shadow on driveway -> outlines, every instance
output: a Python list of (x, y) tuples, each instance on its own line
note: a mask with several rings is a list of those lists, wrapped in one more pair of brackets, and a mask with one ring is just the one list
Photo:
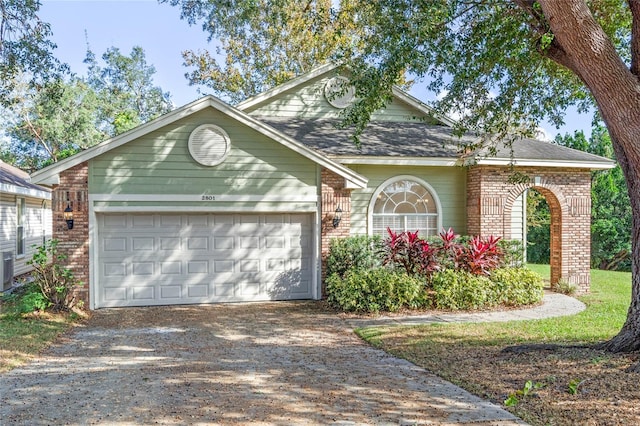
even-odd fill
[(523, 424), (511, 414), (448, 383), (406, 361), (397, 359), (365, 344), (352, 332), (347, 323), (315, 302), (264, 303), (109, 309), (96, 311), (86, 327), (76, 329), (32, 363), (0, 376), (0, 418), (2, 424), (234, 424), (465, 424)]

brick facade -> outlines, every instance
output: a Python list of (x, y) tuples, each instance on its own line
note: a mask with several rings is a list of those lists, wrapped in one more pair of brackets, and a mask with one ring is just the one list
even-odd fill
[[(473, 166), (468, 169), (467, 182), (467, 216), (468, 234), (473, 235), (499, 235), (507, 239), (511, 238), (511, 211), (515, 200), (525, 189), (534, 188), (545, 196), (551, 212), (551, 281), (556, 282), (563, 279), (576, 286), (582, 294), (588, 292), (590, 285), (590, 261), (591, 175), (588, 169), (523, 167), (514, 169), (495, 166)], [(514, 170), (529, 177), (529, 182), (514, 184), (508, 182)]]
[[(324, 168), (321, 173), (321, 246), (322, 272), (323, 282), (326, 269), (326, 258), (328, 254), (331, 239), (347, 237), (350, 235), (350, 230), (351, 194), (350, 190), (345, 188), (345, 179), (342, 177)], [(333, 222), (338, 206), (342, 210), (340, 223), (334, 229)]]
[[(67, 266), (81, 283), (81, 287), (76, 291), (78, 299), (84, 301), (85, 306), (89, 307), (89, 243), (88, 166), (85, 162), (61, 173), (59, 184), (53, 187), (52, 200), (53, 238), (58, 240), (58, 248), (60, 253), (67, 256)], [(74, 222), (73, 229), (68, 229), (67, 224), (63, 216), (63, 212), (67, 205), (72, 209)]]

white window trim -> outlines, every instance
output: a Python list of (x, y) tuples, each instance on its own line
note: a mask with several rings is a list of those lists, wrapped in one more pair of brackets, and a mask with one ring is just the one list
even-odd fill
[[(26, 199), (22, 197), (16, 197), (16, 231), (15, 248), (16, 258), (23, 258), (26, 254)], [(19, 252), (20, 245), (18, 240), (19, 236), (18, 228), (22, 227), (22, 252)]]
[(413, 181), (421, 185), (430, 192), (436, 206), (437, 212), (437, 225), (436, 232), (439, 232), (442, 228), (442, 206), (436, 191), (431, 185), (422, 179), (411, 175), (399, 175), (388, 179), (378, 186), (373, 193), (369, 203), (367, 214), (367, 231), (368, 235), (373, 235), (373, 211), (378, 195), (388, 186), (398, 181), (407, 180)]

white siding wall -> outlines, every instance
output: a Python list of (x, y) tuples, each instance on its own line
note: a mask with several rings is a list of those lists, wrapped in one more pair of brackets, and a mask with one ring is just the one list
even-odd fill
[(511, 239), (523, 241), (525, 237), (526, 233), (526, 220), (525, 216), (526, 210), (526, 192), (523, 192), (514, 202), (512, 209), (511, 216)]
[(46, 200), (46, 208), (43, 212), (42, 204), (43, 200), (34, 198), (25, 198), (26, 205), (25, 218), (25, 254), (21, 256), (16, 257), (16, 231), (17, 221), (16, 196), (12, 194), (3, 194), (0, 194), (0, 252), (4, 252), (11, 251), (14, 255), (14, 276), (21, 275), (32, 270), (31, 266), (27, 265), (27, 261), (31, 260), (35, 251), (36, 247), (42, 244), (44, 238), (48, 239), (52, 237), (51, 202)]

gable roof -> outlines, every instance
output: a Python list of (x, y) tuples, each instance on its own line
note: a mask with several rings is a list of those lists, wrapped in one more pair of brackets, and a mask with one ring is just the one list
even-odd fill
[(18, 195), (28, 196), (36, 198), (47, 199), (51, 199), (51, 195), (49, 190), (40, 186), (34, 184), (30, 182), (29, 174), (0, 160), (0, 192)]
[(347, 187), (360, 188), (366, 187), (367, 178), (311, 149), (285, 134), (212, 96), (208, 95), (204, 97), (124, 133), (38, 171), (32, 174), (32, 181), (44, 184), (57, 184), (59, 173), (125, 144), (183, 118), (210, 107), (248, 126), (262, 134), (346, 179)]
[[(235, 105), (239, 109), (245, 111), (255, 106), (269, 101), (285, 92), (304, 85), (310, 81), (321, 76), (331, 73), (338, 73), (342, 65), (332, 63), (328, 63), (318, 67), (287, 82), (243, 101)], [(398, 87), (393, 85), (392, 90), (393, 96), (426, 116), (432, 117), (439, 121), (446, 126), (453, 126), (455, 121), (447, 117), (437, 113), (430, 107), (423, 102), (412, 96)]]
[(479, 143), (479, 138), (471, 135), (456, 136), (452, 128), (420, 122), (395, 122), (373, 121), (369, 123), (360, 137), (360, 148), (355, 145), (348, 130), (338, 128), (340, 120), (317, 120), (265, 117), (256, 117), (262, 121), (308, 146), (344, 164), (391, 164), (414, 165), (467, 165), (471, 164), (567, 167), (602, 169), (614, 167), (616, 162), (609, 159), (581, 151), (534, 139), (518, 139), (514, 141), (511, 148), (503, 144), (499, 146), (496, 155), (490, 155), (487, 149), (480, 150), (467, 156), (462, 156), (462, 146)]

